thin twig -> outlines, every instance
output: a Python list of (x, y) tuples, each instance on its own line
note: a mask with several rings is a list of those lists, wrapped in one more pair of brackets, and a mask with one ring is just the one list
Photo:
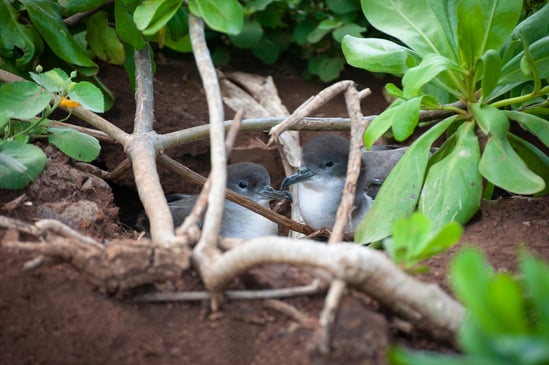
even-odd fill
[(297, 122), (306, 116), (311, 114), (318, 108), (349, 87), (349, 85), (355, 83), (352, 81), (345, 80), (336, 83), (324, 89), (316, 95), (310, 98), (296, 109), (292, 114), (279, 124), (271, 129), (269, 133), (271, 137), (268, 144), (272, 144), (282, 132), (288, 129)]
[(80, 241), (97, 247), (103, 250), (104, 246), (92, 238), (84, 235), (66, 225), (59, 221), (51, 219), (45, 219), (39, 221), (35, 223), (35, 226), (44, 232), (45, 231), (51, 232), (64, 237), (76, 239)]
[(300, 324), (303, 328), (316, 329), (317, 327), (317, 323), (315, 319), (307, 315), (300, 311), (295, 307), (289, 304), (279, 300), (273, 299), (269, 299), (264, 301), (264, 306), (282, 313), (290, 317)]
[[(277, 289), (249, 290), (230, 290), (223, 292), (228, 299), (243, 300), (265, 299), (278, 298), (284, 298), (316, 294), (321, 290), (318, 279), (308, 285), (296, 287)], [(200, 291), (198, 292), (153, 292), (137, 296), (132, 299), (135, 302), (165, 302), (188, 301), (195, 301), (211, 299), (211, 294), (206, 291)]]
[[(189, 18), (189, 33), (196, 65), (200, 74), (205, 92), (208, 106), (210, 131), (211, 175), (212, 183), (208, 199), (208, 209), (205, 216), (202, 235), (195, 251), (197, 260), (201, 261), (209, 259), (209, 255), (217, 251), (217, 239), (220, 228), (224, 205), (224, 194), (227, 178), (223, 123), (224, 119), (224, 112), (220, 89), (215, 69), (205, 39), (203, 20), (191, 14)], [(203, 250), (209, 251), (209, 253), (204, 252)], [(206, 257), (201, 255), (206, 253)]]

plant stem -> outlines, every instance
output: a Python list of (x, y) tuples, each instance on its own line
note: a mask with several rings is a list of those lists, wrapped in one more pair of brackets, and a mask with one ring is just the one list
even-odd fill
[(492, 103), (491, 106), (498, 108), (504, 107), (509, 105), (522, 103), (533, 99), (537, 97), (542, 96), (546, 94), (549, 94), (549, 86), (546, 86), (540, 90), (538, 91), (540, 92), (534, 92), (529, 94), (507, 99), (502, 100)]

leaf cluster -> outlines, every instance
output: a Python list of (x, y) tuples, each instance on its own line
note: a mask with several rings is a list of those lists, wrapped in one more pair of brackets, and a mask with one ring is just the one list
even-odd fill
[[(417, 209), (430, 218), (436, 231), (452, 220), (465, 224), (478, 211), (482, 197), (491, 197), (494, 185), (515, 194), (543, 195), (549, 192), (549, 158), (540, 148), (517, 135), (515, 128), (523, 129), (537, 138), (542, 145), (549, 148), (549, 106), (548, 102), (549, 52), (549, 3), (519, 23), (522, 9), (522, 0), (498, 1), (464, 0), (454, 1), (422, 0), (418, 2), (373, 0), (361, 0), (362, 8), (368, 21), (378, 29), (397, 39), (398, 43), (386, 39), (345, 36), (343, 40), (343, 52), (349, 64), (375, 72), (388, 72), (402, 77), (402, 88), (390, 83), (385, 89), (397, 100), (368, 126), (364, 136), (365, 145), (369, 148), (380, 137), (390, 130), (397, 141), (405, 141), (419, 126), (420, 110), (438, 111), (448, 115), (446, 119), (424, 124), (429, 127), (416, 139), (382, 186), (371, 209), (358, 228), (355, 238), (358, 242), (373, 242), (388, 236), (393, 222)], [(442, 137), (444, 141), (436, 153), (431, 154), (432, 146)]]
[(458, 343), (463, 353), (459, 355), (446, 355), (395, 348), (389, 353), (391, 364), (398, 365), (463, 365), (480, 365), (484, 364), (503, 365), (533, 365), (549, 363), (549, 309), (549, 265), (541, 260), (525, 252), (521, 253), (519, 259), (520, 274), (518, 279), (507, 273), (496, 273), (487, 261), (477, 249), (469, 249), (460, 253), (453, 261), (450, 268), (450, 280), (455, 293), (468, 309), (468, 314), (458, 333)]
[(49, 115), (60, 106), (73, 108), (81, 105), (92, 111), (100, 112), (104, 111), (105, 105), (103, 95), (99, 89), (89, 82), (85, 81), (77, 82), (72, 81), (75, 73), (70, 76), (60, 69), (53, 69), (43, 73), (30, 73), (31, 78), (35, 81), (18, 81), (5, 84), (0, 87), (0, 188), (9, 189), (22, 189), (39, 176), (45, 166), (46, 157), (40, 148), (29, 143), (34, 139), (43, 136), (47, 136), (49, 143), (54, 145), (67, 155), (79, 161), (89, 162), (98, 157), (100, 150), (100, 145), (96, 138), (67, 127), (56, 127), (50, 125)]

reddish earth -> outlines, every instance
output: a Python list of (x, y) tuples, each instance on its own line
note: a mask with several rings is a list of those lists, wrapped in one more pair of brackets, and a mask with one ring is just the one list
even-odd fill
[[(8, 250), (2, 247), (0, 251), (0, 364), (348, 364), (386, 364), (385, 355), (390, 344), (400, 344), (417, 348), (454, 351), (451, 345), (412, 328), (407, 331), (389, 312), (368, 298), (352, 292), (344, 299), (338, 316), (331, 356), (322, 356), (310, 351), (313, 331), (259, 301), (235, 301), (226, 303), (219, 314), (210, 314), (207, 303), (137, 304), (107, 295), (86, 282), (81, 275), (66, 264), (42, 267), (32, 272), (22, 272), (22, 266), (33, 255)], [(131, 176), (124, 177), (110, 186), (79, 168), (75, 163), (55, 152), (53, 148), (44, 146), (50, 156), (47, 169), (25, 192), (29, 203), (8, 211), (3, 204), (24, 193), (0, 191), (0, 214), (31, 222), (48, 216), (60, 219), (83, 232), (101, 239), (136, 237), (131, 225), (139, 208)], [(465, 233), (458, 247), (429, 261), (432, 271), (421, 278), (448, 288), (446, 278), (449, 259), (461, 246), (473, 245), (482, 248), (498, 270), (512, 271), (516, 269), (515, 254), (522, 246), (549, 260), (549, 198), (527, 198), (507, 197), (496, 201), (484, 203), (481, 211), (465, 229)], [(161, 133), (206, 123), (207, 111), (198, 75), (190, 59), (180, 61), (166, 60), (158, 63), (155, 81), (156, 129)], [(121, 69), (105, 65), (99, 76), (118, 96), (115, 106), (105, 117), (127, 131), (131, 130), (135, 103), (127, 80)], [(288, 68), (262, 71), (273, 75), (283, 101), (290, 111), (323, 88), (322, 84), (297, 79), (295, 70)], [(203, 175), (210, 167), (207, 141), (198, 141), (166, 153)], [(378, 113), (386, 106), (380, 90), (386, 81), (355, 72), (351, 75), (363, 87), (370, 87), (374, 94), (362, 103), (364, 115)], [(257, 272), (241, 280), (248, 286), (265, 280), (278, 286), (308, 282), (294, 269), (275, 267), (267, 271), (270, 277), (265, 279)], [(270, 170), (275, 187), (283, 177), (274, 151), (239, 151), (234, 160), (250, 159), (264, 163)], [(283, 300), (311, 318), (317, 318), (323, 305), (323, 295)], [(103, 152), (97, 163), (101, 168), (111, 170), (124, 158), (121, 147), (103, 144)], [(161, 171), (162, 181), (167, 192), (198, 190), (194, 187)], [(329, 116), (344, 116), (345, 110), (342, 99), (336, 99), (321, 109), (316, 115)], [(178, 284), (195, 291), (203, 288), (195, 274), (190, 273)], [(240, 146), (246, 146), (251, 136), (243, 134), (239, 142)], [(0, 229), (3, 240), (14, 233)]]

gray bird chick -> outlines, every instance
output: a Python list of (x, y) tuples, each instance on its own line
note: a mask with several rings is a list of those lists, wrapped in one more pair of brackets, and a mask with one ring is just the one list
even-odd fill
[[(347, 139), (333, 134), (325, 134), (313, 139), (303, 146), (302, 153), (302, 164), (300, 169), (293, 175), (286, 177), (283, 181), (281, 187), (282, 191), (292, 184), (297, 184), (298, 202), (302, 217), (307, 225), (314, 229), (332, 228), (335, 222), (337, 210), (340, 204), (343, 192), (347, 170), (350, 145)], [(361, 161), (361, 168), (356, 187), (351, 218), (346, 228), (346, 232), (353, 232), (358, 224), (369, 209), (374, 200), (364, 192), (366, 181), (366, 170), (364, 161)]]
[[(270, 186), (270, 176), (266, 168), (259, 164), (248, 162), (231, 164), (227, 166), (227, 188), (248, 198), (268, 209), (270, 201), (286, 199), (291, 201), (291, 193), (276, 190)], [(278, 225), (266, 218), (236, 203), (225, 199), (223, 216), (220, 231), (220, 236), (233, 238), (248, 239), (269, 235), (278, 235)], [(175, 227), (179, 226), (190, 212), (198, 196), (187, 194), (171, 194), (167, 196)]]

